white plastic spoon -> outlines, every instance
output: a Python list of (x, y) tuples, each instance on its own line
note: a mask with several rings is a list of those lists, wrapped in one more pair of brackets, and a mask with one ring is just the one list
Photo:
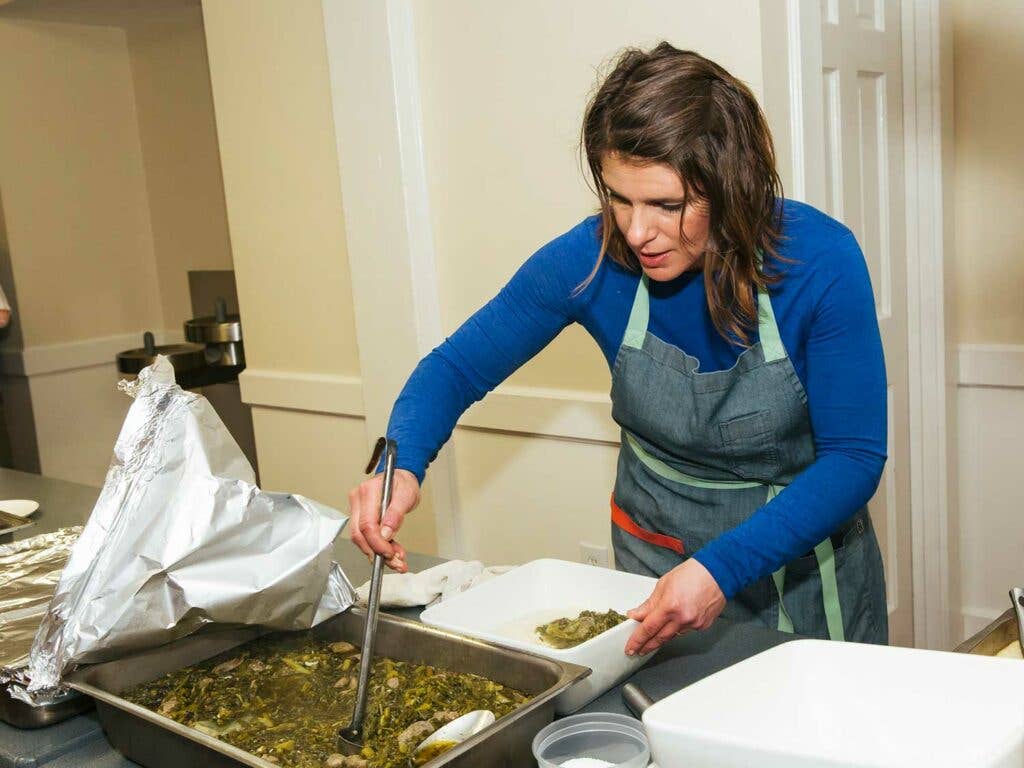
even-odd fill
[(462, 742), (496, 722), (494, 713), (488, 710), (475, 710), (461, 716), (439, 728), (421, 742), (412, 755), (413, 764), (419, 764), (417, 758), (432, 745), (442, 742), (450, 743), (449, 749)]

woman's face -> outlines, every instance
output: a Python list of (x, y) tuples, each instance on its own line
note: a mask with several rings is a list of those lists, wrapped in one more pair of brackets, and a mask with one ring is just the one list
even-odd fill
[[(675, 171), (667, 164), (646, 162), (611, 152), (602, 159), (602, 178), (609, 192), (612, 210), (617, 226), (639, 261), (644, 272), (651, 280), (662, 281), (672, 280), (686, 271), (699, 268), (708, 233), (708, 213), (701, 201), (692, 199), (683, 211), (684, 186)], [(679, 234), (685, 232), (689, 244)]]

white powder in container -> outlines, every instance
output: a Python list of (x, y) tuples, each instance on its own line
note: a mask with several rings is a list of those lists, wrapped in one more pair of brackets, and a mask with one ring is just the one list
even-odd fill
[(560, 768), (611, 768), (616, 764), (611, 762), (599, 759), (586, 757), (579, 757), (570, 759), (560, 763)]

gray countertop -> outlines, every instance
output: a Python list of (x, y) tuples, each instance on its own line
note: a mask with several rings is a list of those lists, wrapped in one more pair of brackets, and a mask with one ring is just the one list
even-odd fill
[[(709, 630), (679, 637), (669, 643), (632, 677), (656, 700), (743, 659), (793, 638), (775, 631), (741, 628), (721, 619)], [(136, 765), (120, 756), (107, 742), (93, 712), (50, 727), (36, 730), (17, 730), (0, 722), (0, 768), (129, 768)], [(0, 468), (0, 498), (30, 498), (40, 502), (40, 508), (33, 519), (37, 525), (14, 534), (15, 540), (85, 522), (99, 493), (96, 488)], [(366, 558), (344, 537), (336, 545), (336, 556), (351, 581), (357, 585), (369, 578), (370, 568)], [(629, 714), (622, 702), (619, 685), (589, 704), (582, 711), (603, 711)], [(441, 562), (437, 557), (410, 554), (409, 561), (411, 570), (419, 570)], [(419, 608), (392, 611), (408, 618), (419, 618)]]
[(53, 531), (59, 528), (83, 523), (91, 512), (99, 493), (99, 488), (77, 483), (45, 477), (6, 468), (0, 468), (0, 499), (28, 499), (37, 501), (41, 506), (31, 518), (32, 526), (13, 533), (13, 540), (18, 540)]

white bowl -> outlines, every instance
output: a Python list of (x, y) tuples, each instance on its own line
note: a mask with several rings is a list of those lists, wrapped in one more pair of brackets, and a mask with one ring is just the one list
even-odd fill
[(1020, 768), (1024, 763), (1024, 665), (1019, 661), (952, 653), (815, 640), (798, 640), (777, 646), (714, 674), (655, 703), (642, 715), (653, 757), (661, 768), (904, 768), (911, 765), (932, 768)]
[(624, 650), (627, 640), (639, 624), (629, 620), (573, 648), (556, 649), (541, 643), (534, 631), (537, 626), (561, 617), (575, 617), (582, 610), (606, 611), (610, 608), (622, 613), (638, 605), (650, 595), (656, 583), (653, 578), (556, 559), (541, 559), (530, 562), (426, 609), (420, 617), (424, 623), (523, 650), (590, 667), (593, 673), (559, 696), (555, 702), (556, 713), (563, 714), (574, 712), (630, 675), (650, 657), (626, 656)]
[(21, 499), (11, 499), (9, 500), (0, 500), (0, 511), (11, 515), (23, 518), (27, 518), (36, 512), (39, 508), (39, 503), (33, 500)]

